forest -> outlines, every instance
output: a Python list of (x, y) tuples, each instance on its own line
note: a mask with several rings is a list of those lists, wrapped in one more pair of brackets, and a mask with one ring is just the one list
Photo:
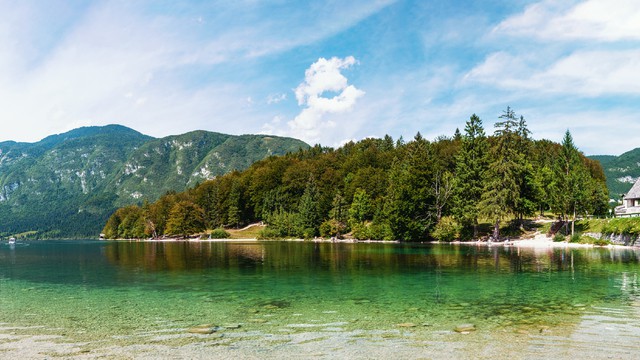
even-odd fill
[(268, 225), (261, 233), (261, 238), (288, 238), (341, 237), (348, 233), (352, 238), (407, 241), (502, 238), (505, 227), (521, 227), (526, 218), (551, 213), (566, 220), (588, 215), (607, 214), (609, 197), (604, 173), (599, 162), (585, 157), (576, 146), (568, 129), (561, 144), (546, 140), (534, 140), (524, 117), (507, 108), (498, 118), (492, 135), (487, 135), (481, 119), (474, 114), (466, 122), (464, 130), (429, 141), (419, 133), (411, 140), (393, 139), (388, 135), (381, 139), (369, 138), (356, 142), (350, 142), (337, 149), (317, 145), (309, 149), (261, 160), (242, 172), (233, 172), (199, 184), (182, 193), (168, 192), (157, 201), (120, 208), (110, 217), (103, 230), (105, 238), (186, 237), (219, 228), (235, 228), (261, 221)]

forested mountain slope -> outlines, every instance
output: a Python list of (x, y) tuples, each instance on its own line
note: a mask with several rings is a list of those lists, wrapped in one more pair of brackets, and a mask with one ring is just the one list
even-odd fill
[(591, 159), (600, 161), (607, 179), (607, 185), (609, 189), (611, 198), (620, 199), (622, 194), (626, 194), (640, 176), (640, 147), (617, 156), (604, 155), (596, 156), (590, 156)]
[(36, 143), (0, 142), (0, 237), (28, 232), (34, 238), (97, 236), (104, 222), (117, 207), (145, 201), (153, 201), (168, 191), (182, 191), (197, 183), (234, 170), (243, 170), (256, 161), (271, 155), (292, 152), (309, 146), (299, 140), (258, 135), (235, 136), (201, 131), (155, 139), (118, 124), (101, 127), (84, 127), (62, 134), (50, 136)]

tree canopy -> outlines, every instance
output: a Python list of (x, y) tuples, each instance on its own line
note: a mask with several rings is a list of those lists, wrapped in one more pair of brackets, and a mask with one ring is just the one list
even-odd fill
[[(221, 227), (236, 227), (259, 221), (269, 224), (264, 236), (289, 237), (340, 236), (348, 232), (358, 239), (389, 239), (409, 241), (424, 240), (444, 234), (447, 239), (478, 237), (478, 222), (489, 222), (495, 225), (493, 236), (499, 237), (499, 223), (505, 220), (517, 220), (545, 211), (551, 211), (560, 216), (606, 213), (608, 199), (604, 176), (599, 162), (588, 159), (575, 147), (568, 131), (562, 144), (532, 139), (524, 118), (508, 107), (495, 124), (495, 134), (486, 136), (481, 118), (473, 114), (467, 122), (463, 133), (457, 131), (453, 137), (441, 136), (430, 142), (419, 133), (410, 141), (394, 140), (389, 136), (379, 139), (370, 138), (348, 143), (337, 149), (318, 146), (282, 156), (273, 156), (256, 163), (244, 171), (231, 173), (203, 183), (183, 193), (168, 193), (154, 203), (120, 209), (109, 219), (104, 232), (108, 237), (133, 237), (173, 235), (184, 235)], [(191, 222), (193, 216), (201, 221), (182, 228), (182, 222)]]

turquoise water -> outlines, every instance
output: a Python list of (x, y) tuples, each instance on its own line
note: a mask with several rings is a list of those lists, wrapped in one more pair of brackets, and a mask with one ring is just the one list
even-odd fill
[[(530, 345), (532, 354), (550, 355), (560, 339), (573, 339), (583, 345), (602, 331), (609, 331), (627, 352), (617, 357), (640, 355), (640, 346), (630, 339), (640, 335), (640, 251), (629, 249), (584, 248), (576, 249), (529, 249), (444, 245), (357, 243), (263, 242), (259, 243), (47, 241), (0, 245), (0, 327), (13, 336), (58, 335), (58, 342), (77, 342), (88, 352), (104, 347), (149, 344), (176, 346), (207, 342), (235, 349), (260, 346), (260, 341), (270, 341), (265, 351), (291, 343), (295, 336), (315, 334), (311, 339), (320, 342), (345, 336), (411, 346), (433, 346), (440, 342), (511, 341), (521, 335), (539, 344)], [(464, 322), (475, 325), (475, 331), (465, 336), (452, 331)], [(192, 335), (188, 329), (205, 324), (215, 333), (209, 335)], [(348, 342), (339, 348), (349, 354)]]

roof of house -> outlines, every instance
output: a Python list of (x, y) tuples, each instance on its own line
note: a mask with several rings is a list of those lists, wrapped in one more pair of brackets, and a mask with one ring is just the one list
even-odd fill
[(638, 179), (630, 190), (626, 195), (624, 198), (625, 199), (640, 199), (640, 179)]

